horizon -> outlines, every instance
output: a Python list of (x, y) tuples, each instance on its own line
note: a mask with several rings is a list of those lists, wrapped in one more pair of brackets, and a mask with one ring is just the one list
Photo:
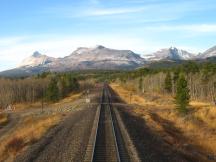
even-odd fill
[(15, 1), (9, 0), (2, 0), (0, 7), (1, 11), (0, 52), (0, 71), (13, 68), (23, 60), (34, 52), (38, 51), (43, 54), (53, 57), (63, 57), (68, 55), (78, 47), (91, 47), (100, 44), (108, 48), (119, 49), (124, 49), (131, 50), (141, 55), (151, 53), (163, 48), (168, 48), (172, 46), (194, 53), (202, 52), (216, 45), (215, 37), (216, 35), (216, 26), (215, 17), (216, 3), (212, 0), (183, 0), (178, 2), (170, 0), (110, 0), (109, 2), (102, 0), (86, 0), (76, 1), (62, 0), (61, 2), (49, 0), (45, 2), (41, 0), (30, 2), (26, 0)]

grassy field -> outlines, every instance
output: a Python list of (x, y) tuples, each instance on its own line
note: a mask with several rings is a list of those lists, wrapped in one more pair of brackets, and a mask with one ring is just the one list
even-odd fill
[(181, 150), (185, 151), (189, 151), (193, 150), (194, 156), (215, 156), (216, 150), (216, 117), (216, 106), (211, 104), (197, 101), (190, 101), (190, 111), (188, 115), (184, 116), (178, 114), (172, 97), (168, 95), (154, 94), (139, 94), (129, 87), (125, 86), (123, 87), (114, 83), (110, 85), (120, 96), (124, 101), (133, 105), (132, 112), (144, 118), (149, 127), (159, 134), (167, 143)]

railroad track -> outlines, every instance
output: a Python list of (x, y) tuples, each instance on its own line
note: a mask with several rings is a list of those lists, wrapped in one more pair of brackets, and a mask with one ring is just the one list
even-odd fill
[(105, 85), (103, 89), (101, 100), (101, 103), (97, 113), (96, 114), (95, 122), (94, 123), (93, 130), (87, 150), (87, 155), (84, 161), (87, 162), (126, 162), (135, 161), (130, 157), (128, 149), (124, 139), (123, 136), (116, 114), (112, 107), (108, 85)]

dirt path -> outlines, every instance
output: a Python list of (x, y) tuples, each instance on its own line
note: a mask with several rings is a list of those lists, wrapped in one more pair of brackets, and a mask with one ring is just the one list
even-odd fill
[(80, 162), (84, 158), (85, 152), (92, 126), (96, 110), (96, 107), (92, 107), (90, 108), (86, 108), (79, 111), (73, 112), (67, 119), (54, 129), (50, 132), (42, 139), (34, 145), (29, 150), (17, 157), (16, 162), (30, 162), (34, 161), (43, 162), (65, 162), (65, 161), (69, 162), (71, 161), (76, 162)]

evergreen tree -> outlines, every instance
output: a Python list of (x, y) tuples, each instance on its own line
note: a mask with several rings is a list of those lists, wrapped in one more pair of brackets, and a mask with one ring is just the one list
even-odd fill
[(47, 100), (51, 101), (55, 101), (59, 100), (59, 90), (57, 84), (57, 79), (56, 78), (52, 78), (49, 84), (46, 92), (46, 96)]
[(164, 90), (165, 88), (166, 92), (171, 93), (172, 91), (172, 81), (170, 72), (168, 72), (165, 79)]
[(140, 90), (143, 94), (143, 77), (141, 76), (139, 80), (139, 92)]
[(64, 76), (65, 84), (67, 91), (67, 93), (70, 93), (71, 91), (75, 91), (79, 89), (79, 83), (77, 79), (72, 75), (70, 74), (68, 74)]
[(182, 65), (183, 67), (184, 72), (188, 75), (188, 74), (192, 73), (190, 74), (194, 74), (198, 72), (199, 72), (199, 66), (196, 62), (191, 61), (187, 62), (187, 63)]
[(72, 90), (77, 91), (79, 88), (79, 83), (77, 79), (75, 78), (73, 78), (72, 81)]
[(180, 111), (178, 112), (185, 113), (186, 113), (188, 109), (186, 108), (188, 107), (190, 98), (189, 91), (188, 87), (187, 82), (183, 74), (182, 73), (179, 77), (178, 81), (177, 82), (177, 88), (175, 100), (176, 100), (177, 108)]
[(59, 97), (62, 98), (66, 96), (67, 96), (68, 92), (68, 90), (66, 84), (65, 77), (63, 76), (60, 78), (59, 78), (58, 82), (57, 86), (58, 84), (59, 93)]
[(179, 77), (179, 71), (177, 70), (175, 70), (173, 74), (173, 80), (175, 86)]
[(173, 87), (173, 93), (176, 93), (176, 87), (177, 81), (179, 77), (179, 72), (180, 74), (179, 70), (174, 70), (172, 79)]

